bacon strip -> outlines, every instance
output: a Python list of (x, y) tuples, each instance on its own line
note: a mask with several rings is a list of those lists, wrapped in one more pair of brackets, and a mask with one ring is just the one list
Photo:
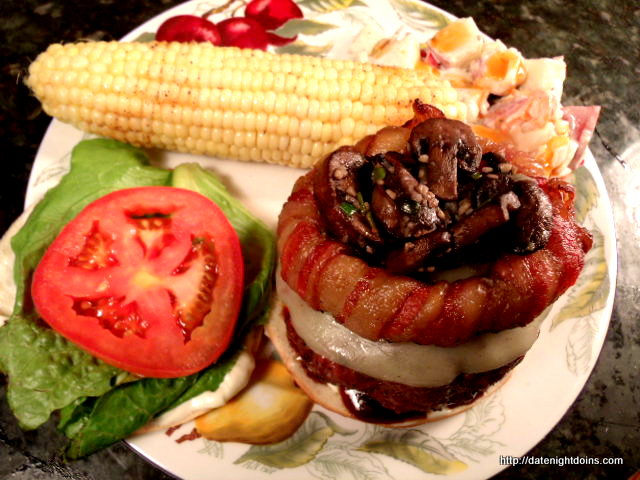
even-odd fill
[(350, 254), (347, 247), (331, 238), (325, 232), (313, 192), (314, 169), (298, 180), (279, 217), (278, 240), (282, 279), (314, 309), (328, 312), (354, 332), (371, 340), (407, 341), (450, 347), (464, 342), (481, 332), (502, 330), (527, 325), (574, 283), (583, 267), (585, 254), (591, 247), (591, 235), (574, 221), (573, 200), (575, 192), (572, 186), (559, 179), (541, 180), (543, 188), (550, 198), (554, 211), (554, 227), (547, 247), (528, 255), (506, 254), (493, 265), (487, 274), (447, 283), (425, 284), (409, 277), (391, 274), (381, 268), (369, 266), (364, 260)]

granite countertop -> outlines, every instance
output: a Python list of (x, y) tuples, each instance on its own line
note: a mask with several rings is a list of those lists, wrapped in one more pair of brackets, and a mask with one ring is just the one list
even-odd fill
[[(568, 78), (565, 85), (564, 104), (601, 105), (603, 110), (591, 148), (603, 175), (612, 204), (617, 233), (619, 264), (615, 302), (610, 326), (601, 355), (591, 376), (577, 400), (557, 425), (529, 454), (537, 456), (561, 456), (622, 457), (625, 464), (616, 466), (528, 466), (508, 468), (495, 478), (627, 478), (640, 470), (640, 324), (640, 231), (640, 100), (640, 7), (635, 0), (584, 0), (568, 2), (558, 0), (488, 1), (439, 0), (432, 3), (459, 16), (472, 16), (487, 34), (521, 50), (527, 57), (564, 55), (568, 65)], [(0, 232), (4, 232), (21, 210), (28, 177), (40, 141), (50, 120), (20, 80), (29, 62), (50, 43), (88, 39), (117, 39), (150, 17), (178, 3), (170, 0), (146, 0), (78, 2), (67, 0), (4, 0), (0, 7), (0, 51), (3, 58), (0, 97), (0, 131), (3, 173), (0, 177)], [(151, 479), (168, 478), (121, 443), (83, 460), (68, 464), (60, 463), (56, 458), (63, 441), (50, 423), (35, 431), (22, 433), (9, 411), (5, 398), (6, 380), (0, 379), (0, 477), (10, 479), (52, 478), (103, 479)]]

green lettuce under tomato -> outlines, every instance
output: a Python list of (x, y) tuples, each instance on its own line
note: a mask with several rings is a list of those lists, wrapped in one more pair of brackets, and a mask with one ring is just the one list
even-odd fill
[(234, 366), (237, 354), (226, 354), (214, 365), (194, 375), (168, 379), (146, 378), (119, 386), (98, 397), (83, 398), (62, 409), (58, 427), (70, 440), (65, 451), (65, 456), (70, 459), (83, 457), (127, 437), (161, 413), (205, 391), (215, 391), (223, 381), (224, 377)]
[[(65, 453), (70, 459), (84, 456), (128, 436), (157, 415), (205, 391), (215, 391), (235, 362), (240, 339), (250, 326), (264, 319), (271, 291), (271, 282), (275, 261), (275, 246), (272, 232), (227, 191), (217, 177), (195, 164), (185, 164), (172, 171), (150, 166), (148, 158), (142, 150), (113, 140), (96, 139), (82, 141), (73, 149), (70, 172), (38, 204), (24, 226), (12, 240), (12, 247), (15, 253), (14, 279), (17, 286), (17, 296), (13, 312), (6, 325), (0, 329), (0, 368), (8, 377), (7, 399), (21, 426), (26, 429), (36, 428), (48, 420), (54, 411), (61, 410), (59, 428), (71, 439)], [(31, 304), (29, 293), (31, 275), (48, 246), (64, 226), (87, 205), (98, 198), (118, 189), (152, 185), (169, 185), (194, 190), (210, 198), (219, 205), (239, 235), (245, 260), (245, 293), (234, 346), (214, 365), (197, 374), (176, 379), (138, 379), (93, 357), (59, 335), (38, 318)]]
[[(243, 204), (231, 196), (222, 182), (216, 177), (195, 163), (187, 163), (179, 166), (173, 170), (170, 185), (198, 192), (214, 201), (223, 211), (236, 231), (240, 239), (245, 267), (245, 292), (243, 302), (243, 313), (240, 317), (241, 321), (251, 324), (265, 319), (265, 303), (270, 297), (271, 282), (275, 261), (275, 244), (272, 232), (249, 212)], [(242, 331), (247, 327), (243, 324), (236, 329)]]

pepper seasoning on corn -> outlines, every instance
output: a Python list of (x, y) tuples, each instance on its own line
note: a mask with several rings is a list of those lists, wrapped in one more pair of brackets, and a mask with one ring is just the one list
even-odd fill
[(412, 103), (416, 98), (440, 108), (447, 117), (467, 121), (477, 118), (477, 104), (462, 101), (450, 83), (427, 69), (414, 70), (299, 55), (278, 55), (264, 51), (214, 46), (207, 43), (129, 42), (86, 42), (51, 46), (31, 64), (27, 82), (49, 115), (84, 131), (120, 140), (134, 145), (251, 161), (259, 161), (306, 168), (341, 145), (351, 144), (387, 125), (399, 125), (413, 117)]

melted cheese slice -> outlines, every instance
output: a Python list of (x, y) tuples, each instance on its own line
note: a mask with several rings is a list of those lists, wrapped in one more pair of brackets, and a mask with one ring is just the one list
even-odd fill
[(479, 373), (498, 368), (511, 362), (526, 353), (538, 337), (542, 316), (524, 327), (510, 329), (495, 333), (480, 334), (464, 344), (449, 348), (405, 342), (372, 341), (359, 336), (339, 323), (328, 313), (314, 310), (285, 283), (278, 272), (276, 276), (277, 291), (283, 304), (289, 309), (292, 324), (298, 334), (313, 351), (343, 366), (378, 379), (418, 387), (435, 387), (449, 384), (461, 373)]

